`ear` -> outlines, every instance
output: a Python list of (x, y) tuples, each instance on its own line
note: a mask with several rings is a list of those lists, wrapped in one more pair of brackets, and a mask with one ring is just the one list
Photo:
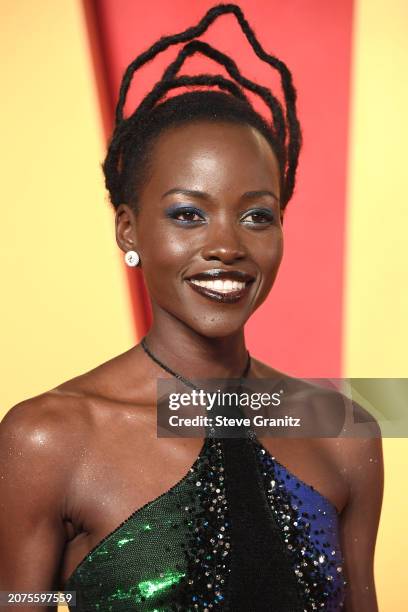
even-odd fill
[(128, 204), (121, 204), (116, 208), (115, 219), (115, 225), (116, 241), (120, 249), (125, 253), (130, 250), (137, 250), (136, 213)]

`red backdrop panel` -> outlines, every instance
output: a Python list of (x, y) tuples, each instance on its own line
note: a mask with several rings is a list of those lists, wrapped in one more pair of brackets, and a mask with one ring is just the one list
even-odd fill
[[(342, 341), (342, 311), (346, 193), (347, 145), (348, 135), (353, 1), (331, 2), (320, 0), (282, 2), (278, 0), (240, 0), (240, 5), (266, 51), (280, 57), (291, 69), (298, 92), (299, 112), (304, 138), (295, 196), (289, 204), (285, 221), (285, 254), (276, 283), (268, 299), (252, 317), (246, 328), (248, 348), (257, 357), (280, 369), (302, 376), (340, 376)], [(85, 0), (105, 127), (108, 131), (123, 71), (132, 60), (161, 36), (181, 31), (197, 22), (214, 2), (185, 0), (138, 2), (131, 0)], [(232, 15), (219, 17), (202, 38), (234, 58), (244, 75), (277, 90), (280, 81), (270, 68), (256, 57)], [(179, 47), (172, 47), (138, 72), (133, 81), (126, 108), (128, 114), (160, 77), (164, 69), (175, 56)], [(149, 314), (143, 318), (146, 307), (146, 297), (139, 277), (129, 276), (139, 331), (149, 325)], [(187, 74), (193, 71), (224, 73), (209, 60), (195, 57), (187, 61), (182, 71)]]

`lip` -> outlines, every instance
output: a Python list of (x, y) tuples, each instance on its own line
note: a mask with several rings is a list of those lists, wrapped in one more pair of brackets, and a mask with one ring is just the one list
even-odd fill
[(185, 278), (185, 280), (190, 280), (192, 279), (201, 280), (230, 279), (248, 283), (254, 282), (255, 277), (247, 272), (240, 270), (233, 270), (217, 269), (213, 269), (207, 270), (195, 273)]
[[(249, 273), (245, 271), (237, 269), (232, 269), (212, 268), (214, 269), (204, 270), (190, 275), (184, 279), (193, 290), (207, 298), (220, 303), (236, 303), (246, 296), (255, 277)], [(236, 280), (241, 282), (245, 282), (245, 287), (237, 290), (226, 293), (203, 287), (191, 282), (193, 280), (210, 280), (223, 279)]]
[[(241, 300), (248, 292), (252, 283), (250, 282), (247, 283), (244, 288), (234, 291), (227, 293), (223, 293), (210, 289), (200, 286), (192, 282), (188, 279), (185, 279), (188, 284), (193, 290), (202, 295), (210, 299), (219, 303), (235, 303)], [(196, 276), (193, 277), (199, 280)]]

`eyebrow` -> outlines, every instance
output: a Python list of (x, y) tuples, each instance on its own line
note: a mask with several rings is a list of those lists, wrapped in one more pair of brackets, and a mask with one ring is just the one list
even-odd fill
[(279, 198), (277, 197), (275, 193), (269, 190), (260, 190), (256, 191), (250, 191), (243, 194), (242, 198), (245, 199), (252, 199), (261, 197), (266, 196), (270, 196), (274, 198), (277, 202), (279, 202)]
[[(167, 191), (162, 195), (162, 199), (167, 196), (173, 194), (179, 194), (208, 200), (212, 197), (207, 193), (200, 190), (193, 190), (178, 188), (174, 188)], [(255, 191), (249, 191), (244, 193), (241, 197), (241, 199), (253, 199), (265, 196), (270, 196), (274, 198), (279, 203), (279, 198), (272, 191), (268, 190), (257, 190)]]
[(166, 196), (173, 194), (179, 194), (193, 197), (197, 197), (203, 199), (210, 199), (210, 195), (205, 192), (198, 190), (191, 190), (179, 188), (174, 188), (167, 191), (162, 195), (162, 199)]

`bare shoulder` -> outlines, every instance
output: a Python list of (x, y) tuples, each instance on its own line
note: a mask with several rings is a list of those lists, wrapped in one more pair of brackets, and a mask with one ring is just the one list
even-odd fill
[[(25, 545), (35, 546), (38, 554), (42, 558), (43, 553), (49, 563), (56, 562), (51, 553), (44, 554), (43, 544), (44, 538), (48, 538), (49, 549), (57, 559), (63, 545), (64, 537), (62, 518), (73, 472), (73, 468), (78, 446), (78, 422), (75, 426), (75, 415), (66, 399), (51, 392), (46, 392), (15, 404), (6, 414), (0, 424), (0, 499), (4, 500), (0, 507), (0, 532), (8, 557), (21, 555)], [(10, 524), (19, 524), (27, 536), (24, 543), (18, 536), (17, 529), (10, 535), (7, 530)]]
[(99, 364), (89, 371), (62, 382), (58, 386), (36, 396), (23, 400), (8, 410), (0, 424), (0, 445), (6, 446), (12, 442), (14, 446), (24, 450), (40, 451), (44, 457), (48, 454), (58, 459), (69, 461), (79, 447), (85, 445), (102, 430), (113, 413), (118, 417), (118, 405), (134, 405), (140, 403), (146, 387), (146, 382), (135, 366), (134, 348)]
[(137, 368), (138, 359), (133, 348), (128, 351), (112, 358), (77, 376), (62, 382), (58, 386), (36, 396), (23, 400), (8, 410), (0, 424), (0, 445), (5, 453), (7, 448), (13, 448), (15, 453), (24, 453), (45, 461), (57, 462), (60, 467), (64, 465), (74, 468), (74, 463), (83, 449), (99, 445), (102, 432), (109, 431), (113, 420), (118, 426), (126, 418), (128, 411), (132, 411), (136, 405), (143, 405), (150, 392), (149, 385), (154, 387), (154, 381), (149, 381)]
[(10, 460), (13, 456), (25, 458), (31, 463), (36, 461), (44, 466), (48, 460), (50, 464), (58, 462), (61, 467), (69, 462), (79, 442), (79, 436), (84, 434), (90, 426), (90, 411), (86, 409), (86, 401), (82, 398), (71, 396), (51, 390), (24, 400), (11, 407), (0, 422), (0, 452), (3, 460)]
[[(293, 403), (303, 405), (313, 423), (319, 443), (344, 479), (348, 486), (364, 480), (368, 486), (376, 481), (381, 486), (383, 468), (381, 430), (379, 425), (373, 416), (361, 405), (348, 397), (335, 388), (325, 388), (307, 379), (301, 379), (273, 368), (259, 360), (253, 359), (253, 371), (255, 378), (270, 378), (285, 381), (290, 392), (288, 396)], [(322, 435), (332, 429), (335, 435)], [(312, 436), (310, 431), (307, 436)]]
[(100, 373), (103, 366), (99, 366), (93, 370), (65, 381), (55, 387), (37, 395), (23, 400), (11, 407), (6, 413), (0, 423), (0, 447), (4, 448), (11, 445), (19, 453), (25, 452), (40, 457), (44, 460), (48, 456), (65, 463), (69, 461), (75, 454), (75, 450), (96, 427), (97, 413), (95, 408), (100, 400), (100, 395), (98, 389), (98, 380), (103, 378)]
[[(8, 410), (0, 424), (0, 537), (2, 544), (0, 553), (2, 569), (0, 580), (12, 590), (19, 590), (19, 584), (35, 585), (35, 589), (28, 586), (28, 590), (51, 590), (56, 586), (51, 580), (56, 574), (66, 541), (65, 518), (70, 499), (71, 485), (79, 455), (78, 450), (89, 427), (87, 423), (87, 411), (80, 408), (78, 400), (52, 391), (48, 391), (18, 403)], [(33, 565), (33, 558), (38, 562)]]

